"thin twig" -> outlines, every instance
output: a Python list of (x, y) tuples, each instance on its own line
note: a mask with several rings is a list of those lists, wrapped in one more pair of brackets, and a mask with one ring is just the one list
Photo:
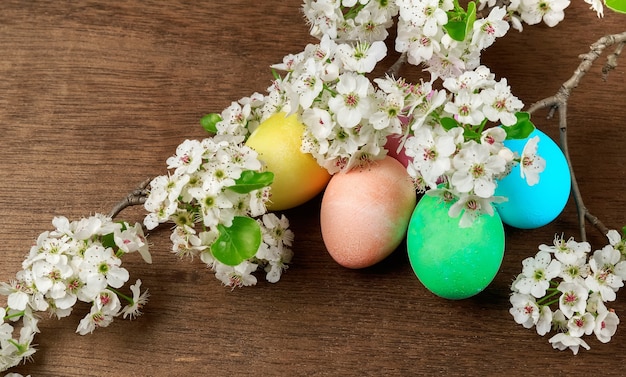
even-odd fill
[(617, 47), (615, 48), (614, 52), (607, 57), (607, 61), (602, 70), (603, 74), (602, 78), (605, 82), (610, 71), (614, 70), (617, 66), (617, 61), (621, 53), (626, 42), (622, 41), (624, 42), (619, 43)]
[(567, 133), (567, 102), (558, 107), (559, 115), (559, 141), (568, 165), (571, 179), (571, 185), (573, 194), (577, 209), (578, 216), (579, 230), (582, 242), (586, 242), (585, 218), (585, 214), (587, 211), (583, 201), (582, 195), (579, 188), (571, 160), (569, 152)]
[(585, 218), (596, 228), (602, 233), (605, 235), (607, 235), (609, 231), (609, 228), (604, 225), (598, 218), (585, 209)]
[(617, 44), (615, 51), (607, 57), (607, 62), (602, 70), (603, 74), (603, 79), (605, 79), (609, 72), (617, 66), (617, 60), (621, 53), (623, 48), (626, 43), (626, 31), (618, 34), (608, 35), (601, 38), (590, 46), (590, 52), (580, 55), (582, 61), (573, 74), (560, 88), (558, 92), (554, 95), (538, 101), (529, 108), (528, 112), (533, 113), (538, 110), (544, 108), (548, 108), (548, 119), (551, 119), (557, 109), (559, 113), (560, 144), (567, 161), (571, 175), (572, 191), (577, 208), (579, 224), (579, 228), (582, 241), (586, 241), (585, 219), (589, 221), (593, 226), (605, 235), (607, 234), (608, 228), (595, 216), (591, 214), (585, 206), (575, 176), (569, 153), (567, 138), (567, 106), (569, 97), (571, 93), (579, 84), (581, 80), (591, 67), (597, 58), (601, 56), (605, 49)]
[(128, 207), (137, 205), (141, 205), (145, 203), (148, 193), (148, 186), (152, 179), (149, 178), (140, 183), (140, 184), (135, 190), (130, 193), (122, 200), (115, 205), (109, 214), (109, 217), (113, 218), (117, 216), (121, 211)]

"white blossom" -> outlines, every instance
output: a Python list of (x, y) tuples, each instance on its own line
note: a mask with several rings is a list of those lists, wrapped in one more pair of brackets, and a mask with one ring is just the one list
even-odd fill
[(599, 341), (603, 343), (609, 342), (611, 338), (615, 333), (617, 331), (617, 327), (620, 321), (618, 317), (614, 311), (610, 311), (605, 309), (605, 310), (599, 312), (597, 317), (595, 319), (595, 326), (593, 331)]
[(481, 99), (483, 103), (482, 112), (490, 121), (495, 122), (500, 121), (503, 125), (510, 126), (514, 125), (517, 121), (515, 113), (521, 110), (524, 104), (516, 97), (512, 95), (506, 79), (502, 79), (489, 88), (485, 88), (481, 93)]
[(539, 174), (546, 168), (546, 161), (537, 154), (538, 144), (540, 140), (539, 136), (534, 136), (533, 138), (529, 139), (523, 149), (520, 165), (520, 172), (521, 178), (525, 178), (529, 186), (533, 186), (539, 182)]
[(573, 336), (565, 333), (558, 333), (549, 339), (549, 341), (555, 349), (564, 350), (570, 348), (575, 356), (578, 352), (581, 346), (589, 351), (590, 347), (582, 338)]
[(557, 288), (562, 293), (559, 299), (559, 308), (565, 316), (567, 318), (571, 318), (577, 313), (584, 313), (587, 304), (588, 290), (586, 286), (571, 282), (561, 282)]
[(215, 268), (215, 274), (218, 279), (221, 280), (224, 285), (231, 287), (238, 287), (254, 285), (257, 283), (257, 278), (251, 273), (257, 270), (258, 265), (249, 261), (244, 261), (236, 266), (229, 266), (222, 263), (216, 263)]
[(548, 26), (553, 27), (564, 19), (564, 9), (568, 7), (571, 2), (568, 0), (521, 0), (520, 12), (522, 20), (530, 25), (537, 24), (543, 20)]
[(622, 278), (613, 273), (618, 263), (626, 263), (620, 262), (621, 254), (610, 245), (607, 245), (600, 250), (595, 251), (589, 262), (591, 273), (586, 277), (585, 282), (588, 288), (593, 291), (599, 292), (604, 301), (614, 301), (616, 297), (616, 291), (624, 285)]
[(407, 156), (412, 157), (411, 163), (415, 169), (421, 171), (422, 175), (430, 187), (436, 187), (440, 177), (450, 169), (452, 164), (452, 156), (456, 149), (455, 139), (452, 135), (448, 135), (445, 131), (437, 132), (429, 128), (424, 127), (417, 130), (414, 135), (410, 136), (406, 141), (405, 148)]
[(479, 143), (471, 142), (453, 157), (452, 161), (455, 170), (451, 177), (451, 182), (457, 190), (463, 193), (468, 193), (472, 191), (479, 197), (486, 198), (493, 196), (496, 186), (494, 180), (494, 176), (504, 171), (506, 165), (506, 161), (498, 155), (491, 155), (488, 148)]
[(583, 313), (580, 313), (573, 316), (568, 320), (567, 326), (569, 335), (576, 337), (581, 337), (584, 335), (590, 335), (593, 331), (595, 326), (594, 317), (591, 313), (587, 312)]
[(591, 245), (587, 242), (576, 242), (573, 237), (565, 241), (565, 238), (556, 234), (553, 241), (553, 245), (540, 244), (539, 250), (553, 253), (556, 259), (565, 264), (574, 264), (583, 259), (583, 263), (586, 258), (587, 253), (591, 252)]
[(513, 293), (510, 298), (510, 300), (512, 307), (509, 311), (511, 315), (513, 315), (515, 322), (522, 325), (526, 328), (530, 328), (537, 323), (540, 317), (540, 311), (533, 296), (527, 294)]
[(490, 12), (487, 18), (476, 20), (473, 26), (472, 44), (474, 44), (480, 49), (485, 49), (494, 43), (496, 38), (504, 36), (510, 27), (509, 23), (504, 20), (507, 14), (507, 11), (505, 7), (494, 7)]
[(516, 281), (514, 288), (521, 293), (526, 294), (530, 294), (538, 298), (544, 296), (551, 280), (559, 274), (561, 266), (560, 262), (551, 258), (549, 253), (540, 251), (536, 256), (527, 258), (522, 261), (523, 269), (522, 268), (521, 278)]
[(367, 118), (371, 110), (371, 101), (369, 97), (372, 89), (371, 84), (366, 77), (349, 72), (347, 72), (339, 76), (339, 81), (336, 88), (338, 94), (328, 101), (328, 106), (336, 115), (339, 125), (346, 128), (352, 128), (361, 122), (362, 118)]
[(342, 44), (337, 47), (337, 55), (343, 62), (345, 69), (358, 73), (368, 73), (372, 72), (378, 62), (384, 58), (387, 54), (387, 48), (383, 41), (376, 41), (371, 44), (367, 42), (357, 42), (352, 45), (346, 44)]

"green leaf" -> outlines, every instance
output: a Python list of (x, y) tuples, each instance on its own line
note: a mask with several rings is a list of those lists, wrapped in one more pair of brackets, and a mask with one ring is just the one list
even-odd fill
[(516, 114), (517, 120), (517, 124), (510, 126), (501, 126), (505, 131), (507, 135), (506, 140), (516, 139), (524, 139), (528, 137), (535, 129), (534, 124), (530, 120), (530, 114), (526, 112), (517, 112)]
[(472, 33), (473, 27), (473, 25), (476, 19), (476, 4), (474, 1), (470, 1), (468, 4), (466, 20), (464, 21), (466, 22), (465, 35), (464, 37)]
[(227, 187), (229, 189), (240, 194), (245, 194), (250, 192), (254, 190), (257, 190), (270, 185), (273, 181), (275, 175), (271, 172), (259, 172), (251, 170), (247, 170), (242, 172), (240, 178), (235, 181), (235, 185)]
[(217, 133), (217, 131), (216, 124), (221, 121), (222, 121), (222, 117), (219, 114), (215, 113), (205, 114), (200, 120), (200, 123), (205, 130), (210, 133)]
[(111, 233), (101, 236), (101, 242), (103, 247), (106, 248), (115, 248), (117, 247), (115, 243), (114, 234), (115, 233)]
[(235, 266), (255, 256), (261, 243), (262, 238), (260, 226), (255, 220), (249, 217), (235, 216), (231, 226), (226, 228), (223, 224), (218, 224), (219, 236), (211, 246), (211, 250), (213, 257), (222, 263), (231, 266)]
[(359, 12), (364, 8), (366, 4), (363, 4), (359, 3), (344, 11), (344, 19), (347, 20), (351, 19), (355, 19)]
[(459, 41), (464, 41), (467, 35), (471, 34), (476, 17), (476, 3), (472, 1), (469, 1), (467, 11), (464, 11), (460, 6), (448, 12), (447, 13), (449, 21), (443, 26), (452, 39)]
[(459, 41), (463, 41), (465, 39), (466, 25), (465, 21), (450, 21), (443, 26), (452, 39)]
[[(103, 247), (107, 248), (111, 248), (118, 249), (118, 247), (115, 242), (115, 234), (113, 233), (107, 233), (109, 234), (102, 235), (100, 239), (100, 243), (101, 242)], [(121, 225), (121, 231), (124, 231), (128, 229), (127, 225), (128, 225), (126, 222), (122, 221), (117, 221), (116, 223)]]
[(464, 127), (464, 136), (465, 140), (474, 140), (479, 141), (481, 135), (473, 129), (471, 128)]
[(443, 128), (447, 131), (451, 130), (451, 129), (459, 126), (459, 124), (454, 118), (450, 117), (445, 117), (440, 119), (440, 123)]
[(626, 15), (626, 0), (605, 0), (605, 5), (612, 10), (619, 13), (625, 13)]

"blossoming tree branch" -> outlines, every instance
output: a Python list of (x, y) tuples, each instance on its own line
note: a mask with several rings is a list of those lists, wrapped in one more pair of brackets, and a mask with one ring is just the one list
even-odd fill
[[(500, 77), (481, 61), (481, 53), (510, 31), (541, 23), (554, 26), (563, 20), (570, 0), (472, 1), (463, 5), (455, 0), (305, 0), (302, 9), (311, 34), (319, 40), (270, 67), (274, 79), (267, 91), (234, 101), (224, 111), (208, 114), (199, 121), (209, 134), (203, 140), (184, 140), (166, 161), (168, 172), (141, 184), (108, 213), (72, 221), (60, 215), (52, 220), (53, 230), (40, 234), (13, 280), (1, 284), (0, 291), (8, 297), (6, 307), (0, 309), (0, 369), (6, 370), (31, 357), (41, 311), (59, 318), (68, 317), (79, 300), (92, 305), (75, 330), (83, 335), (110, 324), (115, 317), (136, 318), (149, 298), (139, 279), (125, 289), (131, 274), (121, 265), (125, 254), (138, 252), (147, 263), (152, 262), (144, 231), (171, 224), (171, 252), (180, 257), (197, 258), (211, 268), (222, 283), (231, 288), (254, 285), (260, 270), (271, 284), (278, 281), (293, 257), (294, 235), (282, 210), (297, 207), (323, 192), (320, 219), (323, 241), (332, 258), (347, 268), (363, 268), (382, 261), (406, 239), (410, 263), (419, 281), (434, 294), (449, 299), (462, 299), (478, 294), (495, 278), (504, 254), (504, 224), (523, 229), (539, 228), (559, 216), (572, 191), (579, 211), (581, 242), (556, 235), (551, 245), (540, 245), (537, 254), (524, 260), (522, 271), (512, 284), (511, 313), (516, 322), (543, 335), (555, 331), (549, 342), (557, 349), (589, 348), (582, 336), (594, 334), (602, 343), (610, 340), (620, 320), (606, 303), (613, 301), (626, 276), (626, 249), (623, 233), (608, 228), (586, 208), (579, 192), (567, 147), (567, 108), (569, 95), (604, 50), (612, 48), (604, 72), (614, 69), (626, 41), (626, 33), (606, 36), (593, 45), (572, 77), (552, 96), (533, 105), (526, 111), (505, 77)], [(559, 115), (560, 146), (535, 127), (530, 117), (543, 108)], [(584, 232), (586, 219), (606, 235), (607, 245), (593, 252)], [(143, 205), (147, 212), (142, 225), (116, 219), (126, 206)], [(585, 0), (601, 18), (605, 7), (626, 13), (625, 0)], [(373, 77), (374, 70), (388, 54), (388, 45), (393, 45), (401, 58), (381, 77)], [(420, 82), (412, 83), (397, 74), (402, 64), (422, 74)], [(355, 238), (337, 234), (338, 223), (355, 228)], [(389, 29), (396, 26), (396, 39), (390, 42)]]

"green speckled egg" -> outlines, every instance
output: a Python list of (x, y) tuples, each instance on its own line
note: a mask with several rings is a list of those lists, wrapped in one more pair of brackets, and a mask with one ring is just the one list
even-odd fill
[(489, 285), (499, 270), (504, 255), (505, 239), (503, 224), (497, 212), (492, 216), (482, 214), (470, 227), (464, 228), (459, 227), (459, 217), (453, 219), (447, 214), (451, 204), (441, 202), (440, 198), (424, 195), (415, 208), (408, 227), (407, 246), (410, 263), (416, 275), (422, 284), (433, 293), (441, 297), (454, 300), (467, 298), (476, 295)]

